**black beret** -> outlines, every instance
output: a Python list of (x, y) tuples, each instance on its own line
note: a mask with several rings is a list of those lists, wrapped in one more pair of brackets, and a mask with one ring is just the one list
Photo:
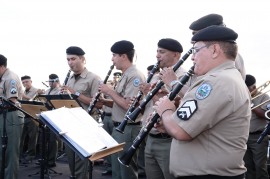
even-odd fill
[(116, 72), (112, 75), (115, 76), (122, 76), (122, 73), (120, 72)]
[(31, 77), (27, 75), (21, 77), (21, 81), (28, 79), (31, 79)]
[(223, 25), (223, 17), (221, 15), (215, 14), (210, 14), (205, 16), (204, 16), (193, 22), (189, 27), (191, 30), (198, 31), (212, 25)]
[(3, 55), (0, 54), (0, 66), (4, 65), (5, 67), (7, 63), (7, 58)]
[(183, 51), (182, 45), (176, 40), (170, 38), (167, 38), (159, 40), (158, 45), (158, 47), (166, 49), (171, 51), (178, 52), (182, 53)]
[(248, 87), (254, 85), (256, 82), (256, 80), (254, 76), (247, 74), (246, 77), (245, 82), (247, 86)]
[(117, 42), (116, 42), (112, 45), (111, 50), (111, 52), (118, 54), (125, 54), (133, 50), (134, 48), (134, 44), (133, 46), (132, 42), (124, 40), (122, 40)]
[(223, 26), (219, 26), (213, 25), (214, 26), (210, 26), (199, 31), (193, 36), (191, 41), (193, 42), (202, 41), (222, 41), (235, 42), (235, 41), (239, 35), (231, 29)]
[(76, 55), (81, 56), (85, 54), (85, 53), (80, 47), (72, 46), (66, 49), (66, 53), (72, 55)]
[(49, 79), (56, 80), (54, 79), (59, 79), (59, 77), (55, 74), (50, 74), (49, 77)]

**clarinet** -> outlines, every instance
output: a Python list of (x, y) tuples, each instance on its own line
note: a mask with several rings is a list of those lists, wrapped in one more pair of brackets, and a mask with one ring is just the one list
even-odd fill
[[(66, 76), (66, 77), (62, 86), (66, 86), (69, 79), (70, 77), (71, 71), (70, 68)], [(69, 91), (64, 91), (65, 90), (61, 91), (60, 90), (59, 94), (64, 94), (64, 92), (65, 92), (69, 95), (70, 99), (74, 99), (73, 98), (70, 93)]]
[[(160, 79), (157, 83), (157, 84), (145, 97), (140, 104), (132, 113), (127, 116), (128, 119), (134, 122), (140, 113), (144, 108), (146, 105), (161, 88), (164, 84), (165, 83), (161, 80)], [(173, 69), (174, 73), (184, 62), (189, 56), (192, 52), (192, 47), (178, 62), (174, 65)]]
[[(101, 95), (101, 93), (99, 90), (98, 92), (94, 99), (90, 104), (88, 108), (88, 113), (91, 114), (91, 113), (94, 108), (94, 107), (98, 100), (100, 95)], [(103, 82), (103, 84), (106, 84), (108, 79), (111, 74), (112, 70), (114, 69), (114, 65), (111, 65), (110, 69), (107, 74)]]
[[(121, 123), (116, 129), (115, 127), (116, 131), (117, 131), (123, 134), (124, 132), (125, 126), (127, 125), (128, 121), (128, 120), (127, 116), (133, 112), (137, 104), (140, 100), (143, 95), (142, 91), (139, 91), (135, 99), (132, 103), (125, 115), (124, 119)], [(160, 61), (158, 61), (154, 66), (151, 71), (146, 81), (148, 83), (150, 82), (153, 76), (157, 70), (159, 66)], [(136, 120), (132, 121), (133, 122)]]
[(64, 81), (63, 86), (65, 86), (66, 85), (68, 81), (70, 76), (71, 70), (69, 70)]
[[(159, 114), (155, 112), (153, 112), (151, 120), (143, 127), (138, 135), (133, 142), (133, 143), (129, 149), (120, 157), (118, 159), (120, 163), (126, 166), (129, 166), (133, 156), (140, 145), (145, 138), (153, 127), (155, 123), (157, 123), (159, 118), (160, 118)], [(182, 88), (193, 74), (194, 68), (194, 66), (192, 66), (188, 72), (181, 78), (179, 82), (176, 86), (168, 95), (169, 100), (174, 100), (174, 99)]]

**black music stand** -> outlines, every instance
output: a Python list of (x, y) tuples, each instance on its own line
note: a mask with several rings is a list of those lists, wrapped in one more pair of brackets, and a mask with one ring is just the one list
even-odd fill
[[(49, 104), (51, 106), (55, 109), (57, 109), (63, 107), (71, 108), (78, 107), (82, 107), (82, 106), (78, 100), (76, 95), (72, 94), (61, 94), (57, 95), (39, 95), (43, 100), (45, 99)], [(71, 168), (71, 175), (70, 177), (71, 179), (75, 179), (76, 178), (75, 173), (75, 151), (72, 156), (73, 166), (73, 168)], [(91, 174), (91, 179), (92, 177), (92, 172), (93, 168), (92, 167), (92, 163), (90, 163), (89, 166), (89, 177)], [(50, 128), (50, 124), (47, 124), (50, 129), (57, 134), (54, 130), (52, 126)]]
[[(77, 147), (78, 147), (78, 145), (74, 146), (74, 143), (71, 142), (71, 138), (68, 137), (70, 133), (70, 130), (67, 135), (63, 135), (66, 134), (60, 130), (62, 126), (56, 126), (52, 124), (53, 120), (45, 118), (43, 113), (39, 116), (40, 120), (44, 122), (51, 130), (57, 134), (62, 141), (72, 149), (74, 153), (74, 158), (71, 160), (75, 161), (75, 153), (82, 159), (89, 158), (89, 178), (92, 178), (92, 169), (93, 171), (92, 161), (93, 161), (116, 152), (122, 150), (124, 144), (116, 145), (104, 150), (100, 151), (97, 152), (90, 157), (86, 156), (81, 153)], [(75, 105), (76, 100), (73, 99), (73, 101), (70, 99), (64, 99), (60, 97), (57, 101), (54, 96), (51, 100), (49, 95), (46, 99), (59, 111), (53, 112), (55, 111), (51, 111), (52, 113), (54, 112), (53, 118), (59, 119), (65, 115), (68, 115), (68, 113), (61, 113), (64, 111), (69, 112), (67, 108), (71, 108), (80, 107), (80, 103), (76, 104)], [(87, 120), (91, 121), (88, 118), (90, 117), (88, 113), (81, 108), (79, 108), (79, 110), (80, 118), (84, 119), (82, 118), (84, 117), (80, 116), (86, 113)], [(71, 171), (72, 176), (69, 178), (76, 178), (75, 173), (75, 162)], [(64, 123), (60, 120), (59, 120), (61, 125), (67, 126), (69, 123), (65, 121), (65, 123)], [(72, 125), (72, 131), (74, 131), (73, 129), (76, 125), (75, 123), (73, 127)], [(72, 113), (70, 114), (71, 118), (72, 118), (74, 114)], [(88, 127), (91, 123), (88, 125), (88, 122), (87, 125)], [(108, 135), (107, 132), (103, 131)], [(62, 108), (63, 109), (58, 109), (58, 108)], [(66, 120), (68, 120), (69, 121), (67, 117)], [(104, 130), (103, 127), (102, 130)], [(47, 115), (46, 113), (45, 116)], [(60, 134), (63, 133), (65, 134)], [(88, 140), (87, 141), (89, 144)], [(92, 144), (91, 147), (93, 146)]]
[(50, 177), (50, 174), (62, 175), (62, 173), (58, 173), (52, 169), (48, 168), (48, 166), (46, 152), (48, 149), (46, 150), (47, 137), (46, 132), (46, 125), (45, 127), (44, 123), (40, 122), (37, 116), (37, 114), (41, 114), (40, 113), (45, 111), (52, 110), (52, 108), (46, 102), (42, 101), (43, 102), (35, 101), (27, 101), (19, 100), (21, 104), (21, 108), (26, 111), (30, 114), (32, 119), (36, 121), (38, 121), (40, 130), (42, 135), (41, 141), (41, 148), (42, 148), (41, 152), (40, 167), (40, 172), (37, 172), (33, 174), (30, 174), (28, 175), (29, 177), (40, 174), (40, 178), (44, 178), (45, 173), (46, 174)]
[[(33, 116), (26, 111), (17, 106), (11, 101), (2, 96), (0, 96), (0, 110), (3, 114), (3, 125), (2, 142), (2, 159), (1, 172), (1, 176), (0, 178), (4, 178), (5, 174), (5, 164), (4, 166), (5, 160), (5, 153), (7, 148), (8, 140), (6, 129), (6, 115), (9, 109), (10, 110), (17, 110), (21, 111), (24, 115), (31, 117)], [(39, 124), (39, 121), (35, 119), (37, 123), (38, 122)]]

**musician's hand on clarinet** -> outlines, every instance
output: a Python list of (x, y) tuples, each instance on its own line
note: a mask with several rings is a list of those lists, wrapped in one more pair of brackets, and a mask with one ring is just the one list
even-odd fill
[[(100, 95), (95, 104), (95, 107), (99, 109), (101, 109), (103, 107), (105, 98), (104, 97), (103, 95)], [(99, 93), (96, 93), (95, 97), (92, 98), (92, 100), (96, 98), (96, 95)]]
[(62, 94), (75, 94), (76, 91), (73, 89), (67, 86), (62, 86), (60, 91), (61, 91)]
[(98, 89), (100, 92), (106, 94), (104, 95), (109, 95), (110, 91), (114, 90), (109, 86), (106, 84), (101, 83), (99, 86), (99, 89)]
[(164, 68), (159, 74), (161, 80), (168, 86), (170, 86), (170, 83), (175, 80), (177, 80), (177, 77), (175, 73), (172, 68), (173, 67), (168, 67), (170, 68)]
[(160, 98), (155, 104), (153, 107), (153, 108), (159, 115), (161, 119), (162, 119), (162, 118), (165, 113), (165, 112), (170, 111), (172, 114), (176, 109), (174, 102), (175, 101), (170, 101), (167, 96), (163, 96), (165, 97)]
[(151, 84), (144, 82), (139, 85), (139, 89), (145, 96), (151, 89)]

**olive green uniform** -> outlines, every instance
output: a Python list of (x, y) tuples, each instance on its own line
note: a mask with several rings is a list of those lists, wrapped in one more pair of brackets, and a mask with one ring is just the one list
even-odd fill
[[(8, 140), (7, 145), (5, 159), (5, 179), (18, 179), (19, 159), (20, 140), (22, 132), (24, 119), (24, 116), (21, 112), (17, 111), (8, 111), (6, 114), (6, 128)], [(0, 84), (0, 96), (2, 96), (6, 98), (7, 99), (14, 97), (21, 99), (22, 89), (22, 87), (20, 79), (16, 74), (8, 69), (7, 69), (3, 75), (2, 76)], [(0, 134), (2, 137), (3, 131), (3, 123), (4, 119), (3, 115), (3, 111), (4, 110), (0, 109)], [(0, 170), (2, 166), (2, 147), (0, 147)], [(2, 138), (0, 138), (0, 144), (2, 144)]]
[[(90, 72), (85, 68), (83, 72), (82, 72), (76, 79), (74, 75), (72, 75), (67, 84), (67, 86), (84, 95), (88, 97), (94, 97), (95, 95), (98, 91), (99, 83), (101, 79), (96, 75), (94, 73)], [(76, 179), (86, 179), (87, 177), (88, 168), (89, 160), (87, 159), (81, 160), (78, 155), (75, 154), (75, 173)], [(71, 171), (74, 165), (74, 161), (71, 160), (73, 155), (73, 151), (66, 145), (66, 152), (68, 157), (68, 161)], [(81, 103), (82, 106), (86, 111), (89, 106), (89, 104), (87, 104)]]
[[(21, 156), (23, 154), (24, 144), (27, 135), (28, 137), (28, 145), (26, 153), (27, 154), (26, 159), (28, 160), (32, 160), (36, 155), (36, 148), (38, 136), (38, 126), (36, 122), (31, 118), (30, 117), (26, 117), (21, 138), (20, 151)], [(28, 90), (25, 90), (24, 93), (27, 97), (32, 98), (34, 98), (37, 94), (38, 89), (34, 87), (32, 87)], [(21, 99), (24, 100), (28, 101), (28, 99), (24, 98)]]
[[(267, 179), (269, 178), (267, 168), (267, 159), (268, 141), (268, 137), (264, 137), (264, 138), (259, 145), (257, 142), (258, 138), (259, 140), (260, 135), (263, 131), (265, 126), (266, 126), (267, 122), (264, 118), (259, 118), (253, 111), (250, 123), (250, 127), (249, 136), (247, 144), (247, 149), (246, 153), (244, 157), (245, 165), (247, 168), (246, 179)], [(258, 105), (267, 100), (269, 100), (269, 96), (267, 94), (263, 94), (263, 95), (256, 97), (252, 102), (254, 106)], [(268, 105), (266, 104), (263, 105), (259, 107), (263, 109), (263, 110), (267, 110), (266, 106)], [(260, 95), (261, 93), (256, 94)]]
[[(146, 173), (147, 179), (157, 179), (155, 178), (164, 179), (174, 179), (173, 175), (171, 175), (169, 169), (169, 165), (170, 151), (172, 138), (169, 135), (160, 133), (154, 128), (153, 127), (149, 134), (146, 142), (145, 155), (145, 163)], [(152, 112), (153, 114), (153, 102), (151, 99), (145, 109), (144, 117), (145, 115), (146, 119)], [(177, 77), (180, 78), (185, 74), (185, 70), (184, 69), (180, 67), (176, 72)], [(154, 78), (150, 83), (154, 83), (158, 80)]]
[(170, 172), (176, 177), (184, 176), (205, 175), (232, 176), (236, 176), (241, 175), (246, 172), (243, 159), (246, 149), (246, 144), (248, 137), (251, 113), (250, 106), (250, 94), (240, 74), (237, 70), (233, 61), (227, 61), (202, 76), (197, 77), (197, 80), (193, 83), (184, 97), (181, 101), (179, 108), (173, 113), (173, 120), (192, 137), (192, 140), (186, 141), (181, 141), (173, 139), (171, 147), (170, 160)]
[[(121, 96), (125, 98), (131, 98), (137, 95), (139, 88), (139, 83), (145, 81), (144, 75), (133, 65), (127, 69), (119, 80), (115, 89), (116, 92)], [(119, 164), (118, 157), (123, 156), (123, 151), (112, 155), (112, 177), (115, 179), (138, 179), (137, 166), (137, 154), (134, 155), (129, 167)], [(125, 142), (124, 151), (127, 151), (140, 131), (141, 125), (139, 125), (140, 121), (141, 117), (138, 117), (132, 126), (131, 123), (126, 126), (123, 135), (115, 130), (114, 129), (112, 133), (112, 137), (119, 143)], [(115, 103), (114, 102), (112, 110), (112, 119), (116, 127), (122, 122), (125, 116), (126, 112), (122, 107)], [(139, 124), (135, 126), (134, 124)]]

